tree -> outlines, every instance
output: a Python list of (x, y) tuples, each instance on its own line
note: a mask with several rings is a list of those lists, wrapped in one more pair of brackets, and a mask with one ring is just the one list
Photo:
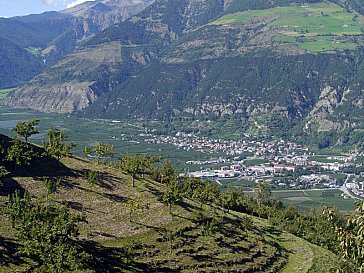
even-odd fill
[(209, 181), (201, 181), (198, 183), (193, 191), (192, 197), (200, 202), (200, 210), (204, 204), (210, 203), (214, 203), (219, 199), (220, 191), (219, 187), (215, 184)]
[(82, 255), (70, 238), (78, 236), (79, 232), (77, 223), (84, 220), (84, 218), (72, 216), (67, 207), (52, 209), (48, 207), (37, 206), (31, 210), (29, 217), (23, 220), (18, 227), (18, 237), (22, 240), (23, 244), (20, 252), (29, 256), (39, 264), (40, 271), (49, 270), (52, 272), (64, 272), (68, 269), (72, 270), (76, 270), (80, 268), (82, 259)]
[(170, 254), (172, 253), (173, 247), (173, 243), (177, 241), (177, 240), (181, 238), (181, 231), (177, 230), (178, 231), (174, 231), (167, 229), (162, 231), (163, 235), (163, 236), (169, 243)]
[(112, 157), (114, 154), (114, 146), (106, 143), (99, 142), (94, 146), (85, 146), (83, 151), (85, 156), (86, 157), (93, 156), (97, 158), (97, 162), (98, 164), (100, 163), (100, 159), (103, 158)]
[(97, 157), (98, 163), (100, 158), (111, 157), (114, 155), (114, 146), (106, 143), (99, 142), (95, 145), (94, 149), (95, 151), (95, 156)]
[(60, 186), (61, 181), (58, 177), (58, 179), (46, 178), (46, 176), (43, 180), (44, 185), (47, 191), (47, 202), (49, 196), (57, 191), (59, 184)]
[(39, 133), (38, 129), (35, 127), (39, 125), (40, 120), (34, 118), (26, 122), (18, 122), (17, 125), (11, 130), (15, 132), (17, 136), (24, 137), (25, 140), (28, 144), (28, 138), (31, 137), (31, 136)]
[(89, 157), (92, 153), (93, 149), (93, 147), (89, 146), (85, 146), (83, 150), (83, 151), (85, 158)]
[(167, 184), (177, 176), (177, 173), (172, 164), (170, 160), (168, 160), (164, 162), (161, 169), (161, 175), (162, 183), (163, 183)]
[(9, 195), (9, 199), (8, 204), (6, 210), (6, 214), (10, 217), (12, 224), (12, 226), (14, 229), (16, 222), (22, 221), (20, 220), (27, 214), (31, 207), (30, 202), (30, 196), (28, 192), (27, 191), (23, 194), (23, 198), (18, 190), (13, 193), (13, 194)]
[(85, 172), (84, 176), (88, 182), (92, 185), (94, 185), (98, 183), (101, 178), (101, 174), (97, 171), (93, 170), (89, 170)]
[(259, 206), (264, 205), (269, 205), (270, 200), (271, 196), (271, 191), (267, 183), (265, 182), (263, 182), (258, 184), (258, 189), (256, 189), (255, 193), (255, 197), (257, 202)]
[(132, 182), (132, 187), (136, 186), (135, 185), (135, 179), (138, 174), (142, 174), (143, 175), (150, 172), (150, 171), (152, 167), (152, 163), (154, 159), (144, 155), (140, 155), (130, 156), (127, 155), (122, 158), (121, 159), (119, 165), (121, 169), (122, 170), (131, 176)]
[(172, 214), (171, 208), (172, 210), (172, 205), (177, 203), (181, 201), (182, 199), (181, 193), (180, 190), (176, 184), (176, 182), (169, 182), (171, 183), (167, 184), (165, 191), (162, 198), (165, 203), (168, 204), (169, 208), (169, 213)]
[(84, 216), (78, 215), (74, 216), (69, 213), (69, 209), (65, 206), (57, 207), (52, 207), (40, 203), (32, 204), (28, 193), (26, 192), (22, 198), (20, 194), (21, 193), (17, 192), (10, 196), (6, 214), (11, 219), (16, 231), (16, 235), (21, 242), (19, 249), (19, 254), (24, 254), (37, 263), (38, 267), (33, 272), (53, 272), (51, 273), (67, 272), (80, 269), (86, 255), (79, 250), (73, 239), (79, 235), (78, 223), (85, 220)]
[(223, 212), (226, 208), (227, 210), (228, 214), (230, 209), (238, 205), (239, 199), (238, 193), (230, 190), (223, 192), (220, 196), (220, 200), (222, 207)]
[(150, 203), (146, 202), (147, 198), (143, 198), (143, 196), (137, 196), (133, 198), (128, 200), (126, 205), (129, 212), (129, 222), (133, 221), (132, 220), (132, 216), (136, 211), (141, 210), (147, 209), (149, 208), (149, 204)]
[(126, 155), (121, 159), (120, 164), (121, 169), (131, 176), (132, 183), (132, 187), (136, 186), (135, 185), (135, 179), (139, 169), (139, 163), (137, 158)]
[(52, 156), (57, 159), (57, 164), (59, 167), (60, 160), (61, 158), (66, 157), (71, 155), (70, 150), (76, 145), (72, 142), (70, 143), (66, 143), (67, 139), (67, 137), (64, 130), (54, 129), (49, 129), (48, 132), (48, 142), (44, 143), (44, 147), (48, 155)]
[(18, 166), (24, 165), (28, 165), (33, 158), (34, 154), (32, 149), (28, 143), (24, 142), (23, 142), (16, 136), (11, 142), (11, 146), (9, 147), (7, 151), (7, 155), (6, 159), (9, 161), (14, 163), (14, 170)]

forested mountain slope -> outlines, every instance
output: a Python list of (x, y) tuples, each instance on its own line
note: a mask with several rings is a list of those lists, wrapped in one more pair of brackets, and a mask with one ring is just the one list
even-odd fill
[[(55, 112), (72, 112), (83, 110), (82, 115), (101, 118), (136, 118), (140, 119), (171, 118), (178, 116), (196, 116), (215, 119), (228, 115), (236, 117), (249, 126), (258, 123), (259, 127), (268, 130), (274, 120), (305, 131), (356, 130), (362, 127), (362, 99), (361, 76), (364, 57), (362, 48), (364, 40), (362, 10), (356, 1), (302, 1), (284, 0), (271, 2), (234, 0), (230, 1), (158, 0), (141, 13), (120, 24), (107, 29), (85, 43), (79, 50), (34, 79), (30, 84), (14, 92), (5, 102), (11, 105)], [(87, 56), (94, 56), (92, 66), (84, 64), (90, 62)]]
[[(2, 58), (1, 70), (5, 70), (0, 80), (0, 88), (13, 86), (17, 86), (29, 80), (38, 74), (47, 67), (57, 62), (75, 50), (80, 42), (113, 25), (120, 22), (141, 11), (150, 4), (153, 0), (147, 0), (143, 1), (116, 1), (90, 2), (59, 12), (48, 12), (40, 14), (9, 18), (0, 18), (0, 38), (2, 38), (2, 44), (8, 43), (0, 53), (8, 58)], [(23, 52), (18, 51), (15, 55), (14, 50), (17, 45), (17, 50), (26, 51), (26, 57)], [(101, 4), (105, 8), (100, 8)], [(13, 48), (8, 51), (7, 48)]]

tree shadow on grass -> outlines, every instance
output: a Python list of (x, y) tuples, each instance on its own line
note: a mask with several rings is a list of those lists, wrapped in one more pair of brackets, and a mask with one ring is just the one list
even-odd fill
[(6, 178), (2, 180), (3, 182), (2, 181), (3, 186), (1, 187), (0, 188), (0, 196), (7, 196), (16, 192), (17, 191), (18, 191), (22, 194), (24, 194), (25, 190), (18, 182), (10, 178)]
[(159, 190), (154, 187), (148, 183), (144, 183), (144, 187), (145, 187), (147, 191), (156, 197), (157, 197), (157, 200), (160, 201), (162, 200), (162, 197), (163, 193)]

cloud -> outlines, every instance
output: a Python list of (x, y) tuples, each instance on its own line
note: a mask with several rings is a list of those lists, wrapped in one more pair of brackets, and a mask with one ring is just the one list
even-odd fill
[[(94, 0), (75, 0), (75, 1), (67, 5), (67, 8), (71, 8), (75, 6), (83, 3), (87, 1), (96, 1)], [(47, 1), (51, 2), (55, 0), (41, 0), (43, 1)]]
[(50, 5), (54, 3), (55, 2), (57, 1), (55, 0), (42, 0), (42, 3), (48, 5)]

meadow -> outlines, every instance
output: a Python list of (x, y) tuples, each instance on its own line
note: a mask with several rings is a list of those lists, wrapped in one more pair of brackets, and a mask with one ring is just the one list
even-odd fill
[(13, 88), (9, 89), (1, 89), (0, 92), (0, 100), (4, 98), (11, 92), (15, 89)]
[[(188, 151), (180, 150), (171, 145), (165, 144), (151, 144), (144, 142), (145, 137), (142, 135), (145, 133), (143, 129), (128, 123), (114, 123), (104, 120), (88, 120), (61, 114), (49, 114), (31, 110), (17, 109), (0, 105), (0, 134), (4, 134), (10, 136), (15, 136), (11, 129), (20, 121), (26, 121), (34, 117), (41, 120), (39, 129), (40, 134), (32, 138), (31, 141), (40, 145), (46, 138), (46, 133), (49, 128), (53, 128), (64, 129), (69, 137), (69, 140), (74, 142), (78, 145), (71, 151), (76, 155), (83, 157), (83, 148), (88, 145), (92, 145), (99, 141), (114, 145), (116, 154), (115, 159), (126, 154), (147, 154), (160, 156), (173, 162), (178, 170), (182, 172), (189, 170), (194, 171), (211, 166), (188, 165), (184, 162), (191, 160), (198, 160), (209, 159), (212, 155), (203, 153), (196, 151)], [(319, 206), (334, 205), (343, 211), (354, 210), (354, 202), (349, 199), (344, 199), (340, 197), (341, 192), (337, 190), (335, 191), (330, 190), (328, 196), (325, 190), (311, 191), (286, 191), (274, 192), (273, 196), (287, 205), (294, 205), (304, 209), (313, 206)], [(256, 181), (236, 179), (218, 179), (223, 188), (240, 188), (251, 193), (256, 186)], [(254, 160), (250, 163), (249, 159), (247, 163), (256, 164), (259, 163)]]
[(319, 4), (313, 4), (302, 6), (298, 6), (280, 7), (263, 10), (247, 11), (229, 14), (211, 23), (217, 25), (242, 24), (246, 24), (249, 20), (263, 18), (272, 18), (270, 23), (267, 26), (276, 31), (277, 35), (274, 39), (275, 42), (280, 42), (295, 43), (304, 49), (314, 52), (337, 50), (343, 50), (347, 49), (352, 50), (357, 47), (357, 43), (348, 37), (363, 35), (362, 27), (361, 23), (357, 21), (355, 14), (347, 12), (341, 7), (337, 5), (329, 3), (323, 3)]

